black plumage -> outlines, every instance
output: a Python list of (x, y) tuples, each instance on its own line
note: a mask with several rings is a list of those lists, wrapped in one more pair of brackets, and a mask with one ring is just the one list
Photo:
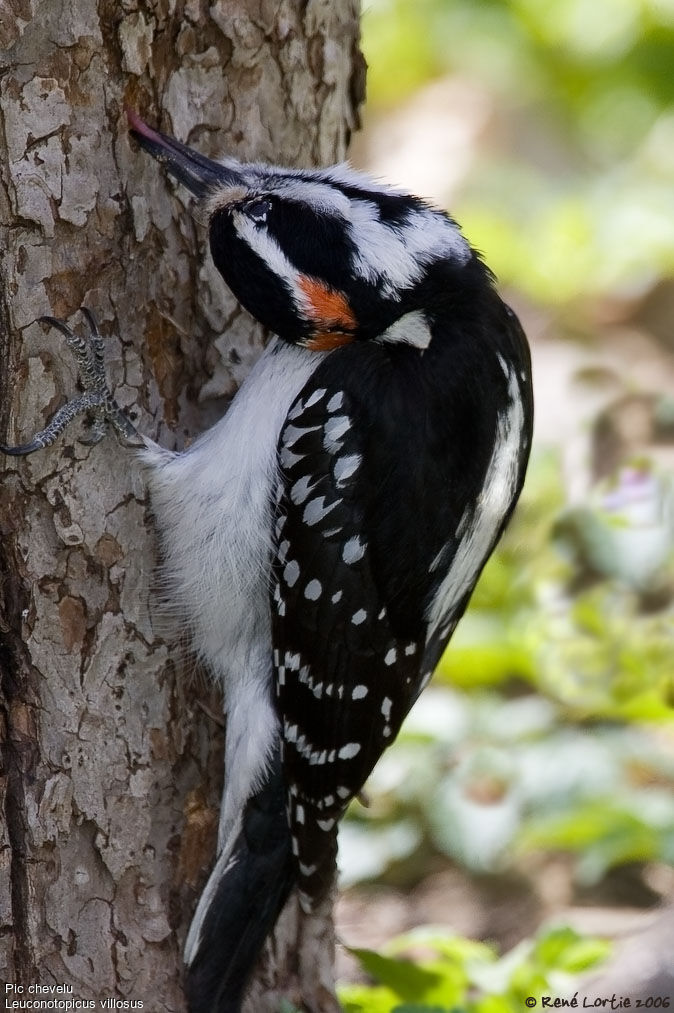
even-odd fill
[(465, 526), (475, 514), (494, 447), (499, 414), (509, 402), (507, 378), (497, 356), (500, 350), (526, 379), (519, 382), (523, 398), (530, 407), (527, 347), (516, 320), (496, 296), (491, 299), (501, 339), (482, 349), (470, 320), (431, 321), (434, 338), (424, 355), (403, 344), (351, 343), (323, 360), (290, 411), (280, 442), (282, 493), (278, 507), (272, 602), (277, 708), (284, 725), (283, 763), (298, 864), (310, 871), (301, 876), (305, 895), (318, 901), (332, 882), (335, 828), (349, 800), (358, 792), (384, 749), (393, 741), (405, 716), (437, 662), (521, 490), (531, 431), (523, 433), (516, 481), (482, 556), (473, 561), (469, 590), (446, 616), (439, 632), (426, 643), (428, 608), (456, 554), (463, 518)]

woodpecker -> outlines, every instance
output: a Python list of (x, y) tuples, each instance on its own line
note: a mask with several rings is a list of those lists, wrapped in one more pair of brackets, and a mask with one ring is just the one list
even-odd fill
[[(305, 170), (210, 159), (128, 113), (132, 134), (143, 148), (192, 193), (206, 214), (214, 264), (240, 303), (274, 335), (222, 419), (184, 452), (172, 452), (138, 436), (171, 595), (196, 652), (222, 686), (227, 719), (225, 780), (217, 859), (194, 916), (185, 947), (186, 987), (191, 1013), (237, 1013), (258, 955), (292, 889), (309, 912), (334, 884), (338, 823), (429, 679), (516, 504), (523, 482), (531, 443), (533, 408), (529, 348), (517, 317), (496, 292), (493, 277), (450, 216), (410, 194), (379, 183), (345, 165)], [(76, 412), (94, 409), (96, 440), (108, 423), (132, 442), (136, 432), (117, 405), (105, 381), (100, 337), (90, 316), (91, 338), (85, 342), (56, 320), (77, 355), (85, 393), (71, 400), (33, 441), (4, 451), (25, 454), (53, 442)]]

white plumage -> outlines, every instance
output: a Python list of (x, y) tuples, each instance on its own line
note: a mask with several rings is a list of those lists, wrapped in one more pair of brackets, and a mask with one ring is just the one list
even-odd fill
[(325, 354), (310, 351), (273, 339), (238, 392), (225, 417), (182, 454), (164, 450), (148, 439), (141, 455), (148, 472), (148, 481), (162, 549), (162, 574), (172, 609), (189, 633), (194, 648), (222, 686), (227, 717), (226, 758), (226, 791), (220, 820), (219, 851), (225, 851), (244, 804), (259, 784), (278, 731), (270, 690), (272, 671), (269, 589), (272, 542), (272, 506), (278, 478), (277, 447), (280, 429), (294, 400)]

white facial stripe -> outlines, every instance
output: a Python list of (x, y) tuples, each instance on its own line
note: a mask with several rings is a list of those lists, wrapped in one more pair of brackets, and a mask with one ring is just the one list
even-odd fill
[[(409, 211), (406, 217), (397, 224), (382, 223), (376, 202), (365, 198), (348, 198), (338, 187), (343, 185), (401, 197), (409, 196), (402, 191), (377, 183), (345, 166), (337, 166), (320, 174), (260, 165), (239, 166), (241, 178), (251, 197), (268, 194), (306, 204), (318, 213), (341, 218), (354, 246), (351, 265), (355, 274), (371, 284), (376, 284), (384, 295), (395, 300), (399, 299), (401, 291), (414, 285), (433, 261), (447, 257), (463, 265), (471, 258), (471, 249), (455, 224), (440, 211), (420, 205)], [(286, 284), (300, 313), (308, 320), (312, 320), (312, 307), (309, 298), (298, 283), (300, 273), (287, 258), (276, 241), (242, 212), (234, 210), (232, 214), (236, 231)], [(426, 347), (424, 330), (420, 323), (413, 331), (413, 340), (398, 338), (396, 331), (386, 340), (406, 340), (417, 347)], [(232, 203), (245, 189), (232, 187), (224, 200), (215, 196), (210, 209)], [(335, 182), (335, 187), (322, 181), (326, 178)]]
[(381, 342), (404, 343), (423, 350), (429, 346), (432, 336), (425, 314), (422, 310), (416, 310), (403, 315), (381, 334), (376, 339)]
[(345, 218), (350, 216), (350, 201), (342, 192), (334, 187), (317, 182), (298, 179), (291, 176), (286, 176), (273, 181), (270, 191), (274, 193), (278, 193), (281, 197), (308, 205), (319, 213), (333, 215)]
[(420, 279), (426, 266), (434, 260), (444, 257), (452, 257), (462, 263), (467, 262), (471, 255), (469, 246), (454, 224), (444, 216), (430, 209), (411, 213), (401, 225), (395, 226), (381, 223), (377, 206), (370, 201), (353, 200), (349, 231), (357, 252), (353, 255), (353, 265), (355, 272), (370, 283), (378, 282), (386, 295), (398, 299), (400, 290), (411, 286)]
[(258, 228), (254, 222), (244, 213), (240, 211), (235, 211), (232, 216), (234, 227), (237, 233), (247, 244), (263, 261), (275, 275), (285, 282), (294, 301), (300, 313), (307, 319), (311, 320), (313, 308), (312, 303), (300, 284), (301, 274), (291, 263), (285, 255), (276, 241), (264, 228)]
[(380, 222), (377, 206), (369, 202), (357, 200), (353, 202), (352, 220), (349, 231), (356, 250), (352, 262), (354, 271), (368, 282), (379, 285), (383, 294), (396, 299), (400, 299), (400, 290), (413, 285), (422, 275), (425, 264), (421, 259), (412, 255), (413, 251), (397, 230)]
[(524, 426), (524, 412), (518, 382), (514, 371), (509, 370), (508, 391), (510, 401), (508, 409), (498, 417), (494, 449), (486, 472), (485, 483), (474, 513), (465, 527), (451, 565), (427, 611), (428, 628), (427, 642), (446, 621), (473, 583), (476, 573), (487, 556), (514, 495), (517, 483), (521, 437)]
[(350, 200), (341, 190), (322, 181), (317, 175), (312, 180), (310, 172), (260, 164), (241, 165), (230, 159), (221, 162), (238, 173), (243, 185), (227, 187), (219, 187), (207, 205), (209, 214), (247, 196), (253, 197), (277, 194), (281, 197), (308, 205), (319, 213), (337, 215), (346, 218), (350, 217)]
[(274, 238), (264, 228), (258, 228), (254, 222), (242, 211), (233, 211), (232, 216), (235, 231), (278, 277), (285, 281), (292, 292), (299, 291), (298, 280), (298, 271), (289, 261)]
[(408, 196), (410, 195), (401, 189), (372, 178), (365, 173), (353, 168), (348, 162), (343, 162), (333, 166), (325, 171), (325, 175), (339, 185), (344, 185), (383, 194), (398, 196)]
[(335, 183), (337, 187), (346, 186), (388, 195), (409, 196), (404, 190), (377, 180), (354, 168), (347, 162), (339, 163), (326, 169), (319, 170), (305, 169), (292, 169), (260, 163), (241, 164), (232, 159), (223, 159), (222, 164), (240, 173), (246, 184), (251, 187), (265, 187), (269, 189), (277, 188), (281, 184), (296, 181), (303, 185), (308, 182), (326, 188), (325, 179)]
[(403, 227), (405, 242), (405, 248), (413, 259), (421, 259), (423, 263), (427, 264), (439, 256), (452, 258), (462, 264), (467, 263), (471, 256), (470, 246), (459, 230), (458, 226), (444, 215), (430, 209), (422, 213), (410, 214)]

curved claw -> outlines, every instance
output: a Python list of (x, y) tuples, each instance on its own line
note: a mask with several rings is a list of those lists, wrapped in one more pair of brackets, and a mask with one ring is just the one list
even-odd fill
[(80, 380), (84, 388), (83, 393), (67, 401), (54, 415), (43, 430), (37, 433), (30, 442), (13, 447), (0, 445), (0, 452), (12, 456), (24, 456), (52, 445), (76, 415), (93, 410), (95, 418), (89, 439), (82, 442), (97, 443), (105, 436), (105, 426), (108, 422), (124, 440), (131, 441), (138, 438), (138, 433), (115, 400), (109, 388), (105, 373), (104, 346), (94, 315), (84, 306), (81, 310), (89, 328), (88, 340), (71, 330), (64, 321), (48, 315), (40, 317), (39, 321), (54, 327), (64, 336), (78, 363)]
[(26, 456), (38, 450), (45, 448), (48, 444), (43, 443), (36, 438), (28, 443), (15, 446), (9, 446), (0, 444), (0, 453), (10, 456)]
[(100, 334), (95, 316), (88, 308), (83, 306), (84, 307), (80, 307), (80, 311), (85, 318), (90, 329), (91, 334), (100, 338)]
[(38, 323), (44, 323), (55, 328), (61, 332), (66, 338), (70, 337), (72, 333), (70, 329), (63, 320), (47, 315), (43, 315), (38, 318)]

